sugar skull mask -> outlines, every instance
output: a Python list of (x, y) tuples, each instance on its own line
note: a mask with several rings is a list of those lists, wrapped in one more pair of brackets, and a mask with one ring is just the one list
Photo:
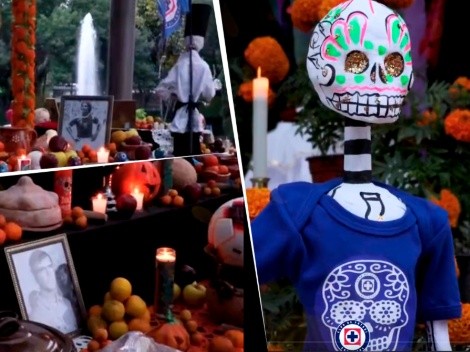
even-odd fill
[(310, 40), (307, 63), (309, 77), (323, 104), (344, 116), (370, 123), (391, 123), (398, 119), (402, 104), (413, 82), (410, 36), (406, 25), (402, 18), (389, 8), (372, 0), (348, 0), (332, 9), (317, 25)]

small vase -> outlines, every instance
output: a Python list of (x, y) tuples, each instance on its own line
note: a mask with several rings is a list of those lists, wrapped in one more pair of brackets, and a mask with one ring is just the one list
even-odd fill
[(312, 176), (312, 182), (318, 183), (325, 182), (334, 178), (342, 177), (344, 172), (344, 155), (327, 155), (325, 156), (320, 156), (310, 157), (306, 159), (309, 163), (309, 169)]
[(28, 153), (30, 152), (33, 145), (37, 138), (36, 130), (22, 127), (0, 127), (0, 142), (4, 143), (5, 152), (10, 153), (15, 153), (19, 149), (24, 149)]

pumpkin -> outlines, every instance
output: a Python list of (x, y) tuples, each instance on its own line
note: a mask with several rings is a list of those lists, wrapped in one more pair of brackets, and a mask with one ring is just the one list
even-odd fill
[(177, 349), (181, 351), (187, 351), (190, 346), (190, 338), (189, 334), (184, 326), (180, 322), (176, 321), (171, 321), (162, 324), (153, 334), (153, 337), (156, 342)]
[(161, 186), (161, 178), (159, 172), (152, 162), (146, 161), (142, 162), (130, 163), (122, 165), (115, 170), (112, 175), (112, 191), (117, 196), (124, 194), (132, 194), (136, 188), (137, 189), (144, 194), (144, 202), (147, 203), (151, 202), (158, 194)]
[(195, 167), (188, 161), (182, 158), (177, 158), (172, 160), (172, 168), (173, 188), (179, 190), (183, 190), (185, 186), (195, 184), (197, 181), (197, 175)]

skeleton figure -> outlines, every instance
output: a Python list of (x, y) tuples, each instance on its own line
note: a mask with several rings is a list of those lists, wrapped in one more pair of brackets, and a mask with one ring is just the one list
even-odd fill
[(304, 307), (307, 321), (307, 334), (304, 346), (305, 351), (410, 351), (416, 321), (427, 321), (431, 350), (450, 350), (446, 319), (458, 318), (462, 312), (455, 268), (452, 237), (447, 212), (428, 201), (372, 179), (371, 140), (371, 123), (392, 123), (398, 119), (401, 106), (413, 82), (410, 38), (406, 25), (400, 16), (383, 5), (371, 0), (348, 0), (334, 8), (319, 22), (312, 35), (307, 60), (308, 74), (323, 104), (346, 117), (344, 152), (344, 177), (321, 183), (296, 182), (282, 185), (272, 191), (270, 202), (251, 224), (251, 229), (258, 279), (261, 284), (285, 277), (292, 282)]
[[(332, 9), (328, 14), (316, 27), (311, 38), (307, 61), (307, 65), (309, 76), (323, 104), (347, 118), (345, 123), (344, 172), (343, 182), (328, 193), (332, 197), (343, 207), (350, 212), (366, 219), (380, 221), (390, 221), (402, 218), (406, 211), (406, 205), (386, 189), (372, 183), (371, 164), (371, 128), (369, 123), (393, 123), (398, 119), (403, 101), (413, 83), (413, 79), (410, 36), (405, 23), (401, 17), (386, 7), (371, 0), (349, 0)], [(435, 321), (426, 323), (433, 343), (436, 350), (450, 350), (447, 327), (447, 321)], [(372, 350), (381, 350), (390, 346), (380, 344), (372, 346)]]

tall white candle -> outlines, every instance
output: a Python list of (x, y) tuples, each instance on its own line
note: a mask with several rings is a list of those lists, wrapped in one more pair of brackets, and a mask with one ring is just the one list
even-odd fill
[(95, 197), (92, 198), (92, 207), (94, 212), (98, 212), (104, 214), (106, 213), (107, 204), (107, 200), (106, 197), (104, 197), (102, 193), (98, 193)]
[(97, 162), (100, 163), (107, 163), (109, 159), (109, 150), (103, 147), (102, 146), (97, 152)]
[(253, 157), (252, 155), (253, 163), (253, 178), (264, 178), (268, 177), (267, 172), (267, 133), (268, 111), (268, 103), (269, 81), (267, 77), (261, 77), (261, 70), (258, 66), (257, 77), (253, 81)]
[(136, 211), (141, 211), (143, 208), (143, 202), (144, 194), (137, 189), (138, 188), (135, 188), (132, 193), (131, 195), (136, 199), (137, 203)]

